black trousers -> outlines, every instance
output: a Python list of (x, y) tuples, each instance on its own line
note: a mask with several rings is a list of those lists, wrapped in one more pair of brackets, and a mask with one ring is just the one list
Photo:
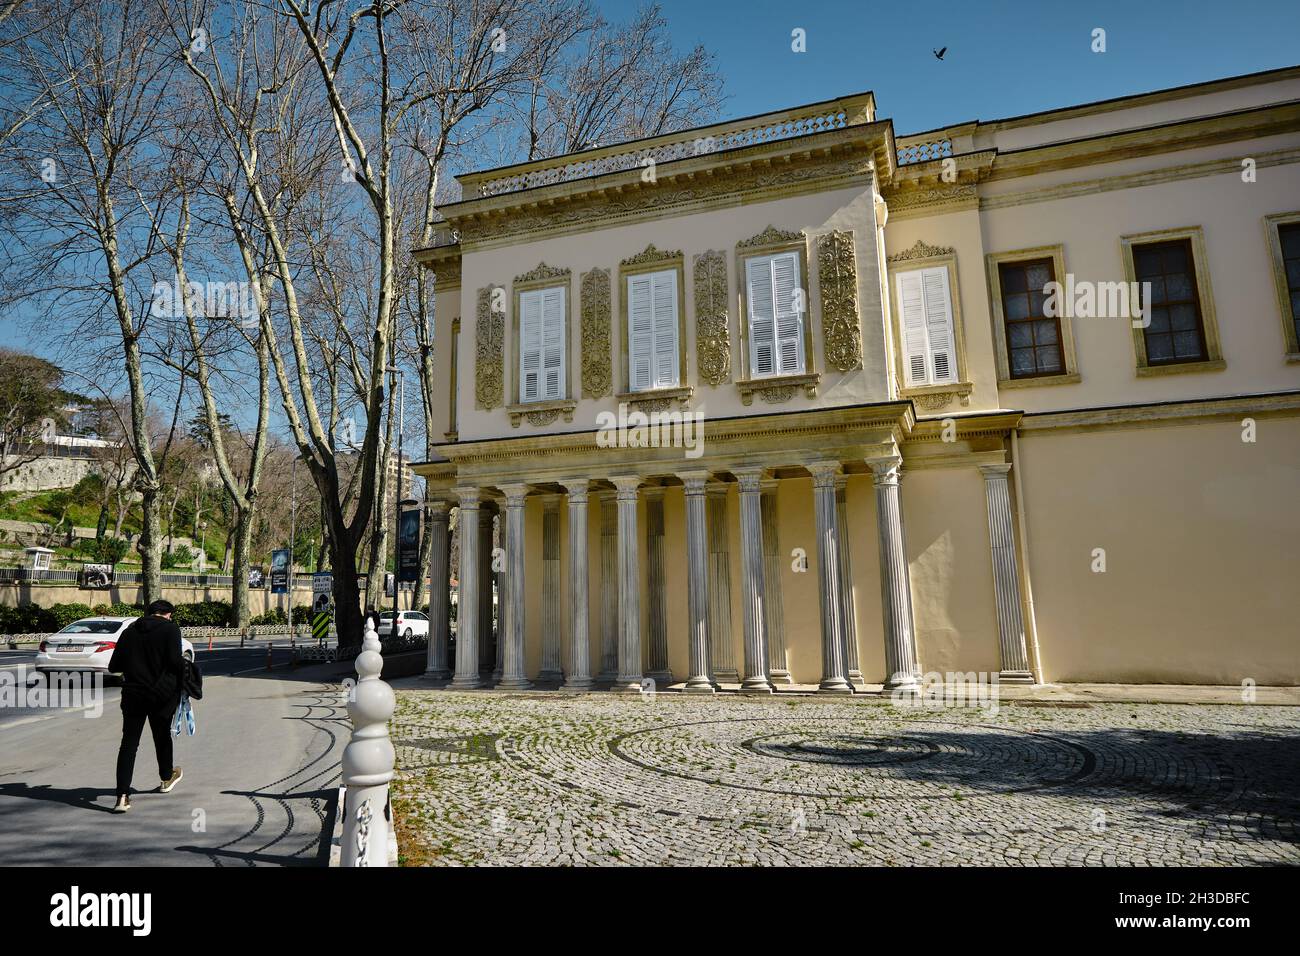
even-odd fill
[(116, 775), (116, 792), (120, 795), (130, 793), (137, 751), (145, 722), (149, 724), (157, 757), (160, 782), (169, 778), (173, 772), (173, 743), (170, 729), (177, 705), (174, 703), (166, 707), (149, 713), (123, 713), (123, 733), (117, 760)]

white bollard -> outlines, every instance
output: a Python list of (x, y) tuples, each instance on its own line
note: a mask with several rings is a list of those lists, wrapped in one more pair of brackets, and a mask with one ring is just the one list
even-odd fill
[(340, 864), (344, 867), (387, 866), (392, 816), (389, 801), (389, 784), (394, 775), (395, 753), (389, 737), (388, 722), (395, 710), (395, 696), (391, 687), (378, 678), (382, 669), (381, 646), (372, 622), (368, 620), (365, 625), (363, 648), (355, 663), (358, 680), (347, 706), (353, 726), (352, 735), (342, 754), (342, 777), (346, 788)]

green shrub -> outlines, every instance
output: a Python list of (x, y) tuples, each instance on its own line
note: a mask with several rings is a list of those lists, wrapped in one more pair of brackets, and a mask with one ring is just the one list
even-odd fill
[(78, 620), (92, 616), (93, 612), (90, 606), (85, 603), (61, 603), (52, 605), (46, 610), (52, 621), (52, 626), (49, 630), (56, 631)]
[(124, 539), (109, 537), (97, 539), (80, 539), (76, 545), (76, 550), (84, 554), (94, 563), (116, 564), (122, 561), (126, 556), (129, 550), (129, 544)]
[(189, 569), (194, 563), (197, 553), (186, 545), (178, 545), (173, 551), (162, 556), (162, 563), (164, 568), (182, 568)]
[(14, 634), (47, 632), (58, 629), (51, 626), (54, 620), (47, 610), (36, 605), (28, 603), (12, 607), (0, 607), (0, 632)]
[(231, 602), (210, 600), (201, 602), (176, 605), (173, 621), (182, 627), (225, 627), (231, 618)]
[[(274, 607), (262, 614), (254, 616), (250, 619), (250, 625), (255, 626), (287, 625), (288, 621), (286, 613), (282, 608)], [(304, 625), (310, 623), (313, 612), (310, 604), (300, 604), (293, 607), (295, 625)]]

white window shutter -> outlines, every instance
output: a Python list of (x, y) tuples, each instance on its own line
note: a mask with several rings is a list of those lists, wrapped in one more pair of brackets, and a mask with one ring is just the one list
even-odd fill
[(653, 385), (654, 338), (653, 317), (652, 284), (650, 274), (628, 276), (628, 352), (630, 388), (633, 392), (648, 389)]
[(922, 275), (925, 303), (925, 314), (930, 360), (931, 382), (935, 384), (945, 384), (956, 380), (955, 341), (947, 267), (937, 267), (924, 270)]
[(896, 278), (904, 362), (905, 386), (915, 386), (928, 384), (928, 355), (923, 287), (921, 271), (900, 272)]
[(654, 387), (661, 388), (678, 386), (678, 362), (677, 272), (670, 270), (652, 274), (654, 343)]
[(542, 394), (545, 399), (558, 399), (564, 397), (565, 388), (564, 319), (565, 290), (562, 286), (542, 290), (542, 340), (541, 344), (543, 381)]
[(750, 376), (755, 377), (774, 375), (777, 369), (776, 344), (776, 320), (771, 267), (768, 259), (756, 257), (746, 260), (748, 292), (748, 326), (750, 350)]
[(520, 317), (519, 366), (520, 402), (536, 401), (542, 396), (542, 383), (541, 379), (543, 319), (542, 314), (542, 299), (540, 291), (528, 291), (520, 294), (519, 301)]
[(794, 252), (773, 255), (771, 262), (775, 309), (775, 342), (777, 357), (777, 369), (780, 374), (797, 374), (803, 372), (804, 364), (802, 327), (803, 315), (800, 299), (800, 281), (798, 257)]

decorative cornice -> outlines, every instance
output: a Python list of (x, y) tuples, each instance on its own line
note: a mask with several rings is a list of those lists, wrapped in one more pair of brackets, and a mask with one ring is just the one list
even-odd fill
[(792, 242), (805, 242), (805, 235), (801, 232), (779, 229), (770, 224), (766, 229), (754, 236), (737, 243), (737, 249), (744, 249), (769, 246)]
[(636, 266), (680, 259), (684, 256), (680, 250), (663, 250), (657, 249), (652, 242), (642, 252), (624, 259), (620, 262), (620, 266)]
[(541, 262), (536, 268), (524, 274), (516, 276), (514, 280), (515, 284), (520, 284), (538, 282), (554, 279), (563, 279), (567, 281), (571, 276), (571, 270), (567, 268), (555, 268), (548, 266), (545, 262)]
[(887, 257), (889, 263), (904, 261), (926, 259), (956, 254), (953, 247), (944, 247), (932, 246), (919, 238), (916, 243), (911, 247)]

